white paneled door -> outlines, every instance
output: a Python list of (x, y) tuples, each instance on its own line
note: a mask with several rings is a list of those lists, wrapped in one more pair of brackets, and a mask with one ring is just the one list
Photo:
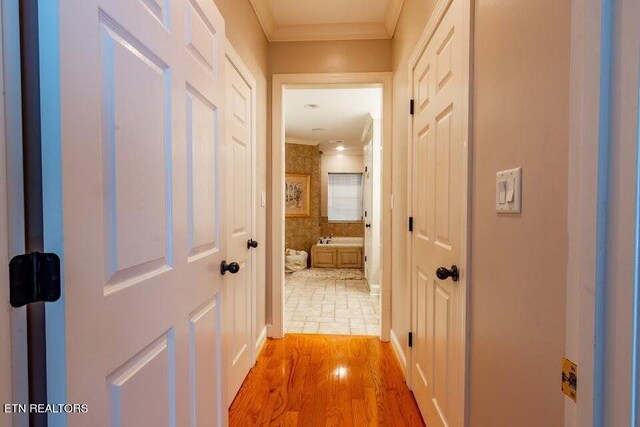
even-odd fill
[(253, 356), (252, 297), (254, 286), (253, 243), (253, 220), (252, 216), (253, 206), (252, 128), (253, 124), (251, 88), (228, 58), (226, 64), (227, 94), (226, 164), (227, 178), (226, 194), (228, 258), (238, 263), (240, 269), (236, 275), (225, 275), (225, 321), (228, 327), (228, 335), (225, 340), (229, 370), (228, 395), (230, 404), (241, 386), (253, 363)]
[(227, 255), (227, 211), (224, 198), (226, 150), (234, 148), (225, 142), (225, 93), (224, 21), (212, 0), (59, 0), (44, 4), (40, 13), (43, 116), (43, 141), (46, 250), (59, 253), (63, 260), (63, 300), (47, 306), (47, 348), (49, 400), (53, 403), (87, 403), (87, 414), (50, 415), (50, 426), (213, 426), (227, 424), (226, 374), (223, 365), (222, 286), (221, 263)]
[[(463, 14), (469, 13), (465, 0), (453, 0), (422, 50), (417, 53), (412, 71), (414, 113), (412, 126), (411, 209), (413, 219), (411, 271), (413, 308), (412, 315), (413, 346), (411, 356), (411, 387), (428, 426), (462, 426), (464, 410), (466, 280), (465, 276), (466, 228), (467, 160), (468, 68), (468, 45), (469, 29)], [(460, 269), (460, 278), (453, 274), (456, 268)]]

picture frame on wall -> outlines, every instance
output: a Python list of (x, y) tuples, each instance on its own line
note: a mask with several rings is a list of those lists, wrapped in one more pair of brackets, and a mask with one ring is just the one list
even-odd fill
[(290, 218), (310, 217), (310, 174), (292, 173), (285, 173), (285, 217)]

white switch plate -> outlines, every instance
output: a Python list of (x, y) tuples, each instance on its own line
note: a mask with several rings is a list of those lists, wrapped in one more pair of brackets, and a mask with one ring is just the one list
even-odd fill
[[(500, 213), (521, 213), (521, 183), (522, 167), (496, 172), (496, 196), (495, 201), (496, 211)], [(511, 188), (513, 188), (513, 195), (509, 194)], [(504, 193), (501, 198), (501, 192)], [(504, 181), (504, 185), (500, 183)]]
[(261, 207), (265, 207), (266, 205), (266, 192), (261, 192)]

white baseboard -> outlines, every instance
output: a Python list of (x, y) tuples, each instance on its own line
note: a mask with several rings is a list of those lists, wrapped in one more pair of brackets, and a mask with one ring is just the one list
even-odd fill
[(369, 288), (371, 296), (372, 295), (381, 295), (381, 288), (380, 284), (369, 284)]
[(267, 326), (264, 326), (260, 333), (259, 337), (258, 338), (255, 343), (255, 352), (256, 360), (259, 354), (262, 349), (262, 348), (266, 342), (267, 334)]
[(390, 340), (395, 354), (399, 362), (404, 375), (406, 380), (407, 374), (407, 367), (406, 356), (404, 353), (396, 335), (393, 329), (390, 332)]

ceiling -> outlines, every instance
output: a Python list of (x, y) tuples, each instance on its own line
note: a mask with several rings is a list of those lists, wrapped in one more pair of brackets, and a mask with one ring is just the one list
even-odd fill
[(269, 41), (297, 41), (375, 39), (388, 39), (392, 37), (401, 11), (404, 0), (250, 0), (266, 36)]
[[(285, 134), (287, 142), (312, 145), (319, 145), (320, 150), (326, 154), (339, 152), (334, 148), (339, 144), (330, 141), (343, 140), (344, 153), (362, 152), (362, 138), (364, 129), (370, 119), (370, 115), (377, 117), (381, 115), (382, 101), (382, 92), (380, 88), (341, 88), (319, 89), (286, 89), (284, 102), (285, 118)], [(309, 109), (304, 107), (310, 104), (318, 104), (318, 109)], [(313, 128), (320, 128), (325, 130), (315, 132)]]

